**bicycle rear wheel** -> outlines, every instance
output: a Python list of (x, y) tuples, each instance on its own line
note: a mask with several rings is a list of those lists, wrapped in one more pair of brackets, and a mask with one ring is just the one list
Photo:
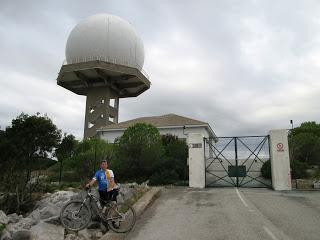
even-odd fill
[(60, 220), (62, 225), (67, 229), (73, 231), (78, 231), (83, 229), (89, 225), (91, 218), (91, 211), (89, 207), (86, 204), (79, 200), (72, 200), (67, 203), (62, 209), (60, 215)]
[(106, 220), (108, 227), (115, 232), (120, 233), (124, 233), (130, 231), (133, 227), (136, 221), (136, 213), (134, 209), (130, 206), (124, 203), (118, 203), (114, 205), (107, 211), (105, 220)]

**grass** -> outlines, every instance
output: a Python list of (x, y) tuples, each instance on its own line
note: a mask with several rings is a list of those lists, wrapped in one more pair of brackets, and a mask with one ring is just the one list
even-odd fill
[(125, 203), (131, 206), (135, 203), (148, 191), (149, 191), (149, 188), (140, 187), (136, 187), (132, 197), (125, 201)]
[(316, 179), (320, 180), (320, 168), (318, 168), (315, 172), (312, 177), (315, 179)]
[(4, 224), (0, 224), (0, 237), (2, 233), (6, 226)]

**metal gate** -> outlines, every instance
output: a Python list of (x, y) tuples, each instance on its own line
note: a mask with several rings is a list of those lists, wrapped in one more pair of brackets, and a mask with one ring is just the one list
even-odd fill
[(206, 165), (206, 187), (225, 187), (229, 186), (244, 187), (271, 187), (271, 179), (266, 179), (261, 176), (261, 168), (264, 163), (270, 159), (269, 136), (242, 136), (240, 137), (218, 137), (216, 142), (211, 139), (204, 138), (204, 150)]

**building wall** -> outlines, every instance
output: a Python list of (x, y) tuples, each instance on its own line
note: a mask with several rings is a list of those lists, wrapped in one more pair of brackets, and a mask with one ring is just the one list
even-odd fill
[(121, 129), (121, 131), (117, 130), (119, 131), (101, 132), (99, 132), (98, 137), (99, 135), (100, 139), (102, 139), (108, 142), (109, 143), (114, 143), (115, 139), (118, 137), (122, 136), (123, 132)]
[[(178, 136), (178, 138), (182, 138), (186, 139), (187, 138), (187, 134), (193, 133), (197, 133), (201, 134), (205, 137), (209, 137), (209, 133), (205, 127), (187, 127), (183, 132), (183, 127), (175, 127), (173, 128), (158, 128), (160, 135), (172, 134), (173, 135)], [(125, 130), (117, 130), (113, 131), (105, 131), (99, 132), (99, 137), (104, 140), (110, 143), (114, 143), (114, 142), (117, 137), (121, 137), (124, 131)]]

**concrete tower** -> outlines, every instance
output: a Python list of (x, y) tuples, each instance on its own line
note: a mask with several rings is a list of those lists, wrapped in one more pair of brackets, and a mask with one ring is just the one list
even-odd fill
[(88, 18), (76, 25), (69, 35), (66, 46), (66, 60), (60, 70), (57, 80), (57, 84), (77, 94), (86, 96), (86, 103), (84, 133), (84, 138), (93, 137), (96, 133), (96, 129), (102, 126), (114, 123), (118, 123), (119, 103), (119, 98), (132, 97), (136, 97), (151, 87), (147, 76), (142, 69), (144, 61), (144, 49), (142, 41), (136, 33), (132, 25), (119, 17), (107, 14), (98, 14)]

